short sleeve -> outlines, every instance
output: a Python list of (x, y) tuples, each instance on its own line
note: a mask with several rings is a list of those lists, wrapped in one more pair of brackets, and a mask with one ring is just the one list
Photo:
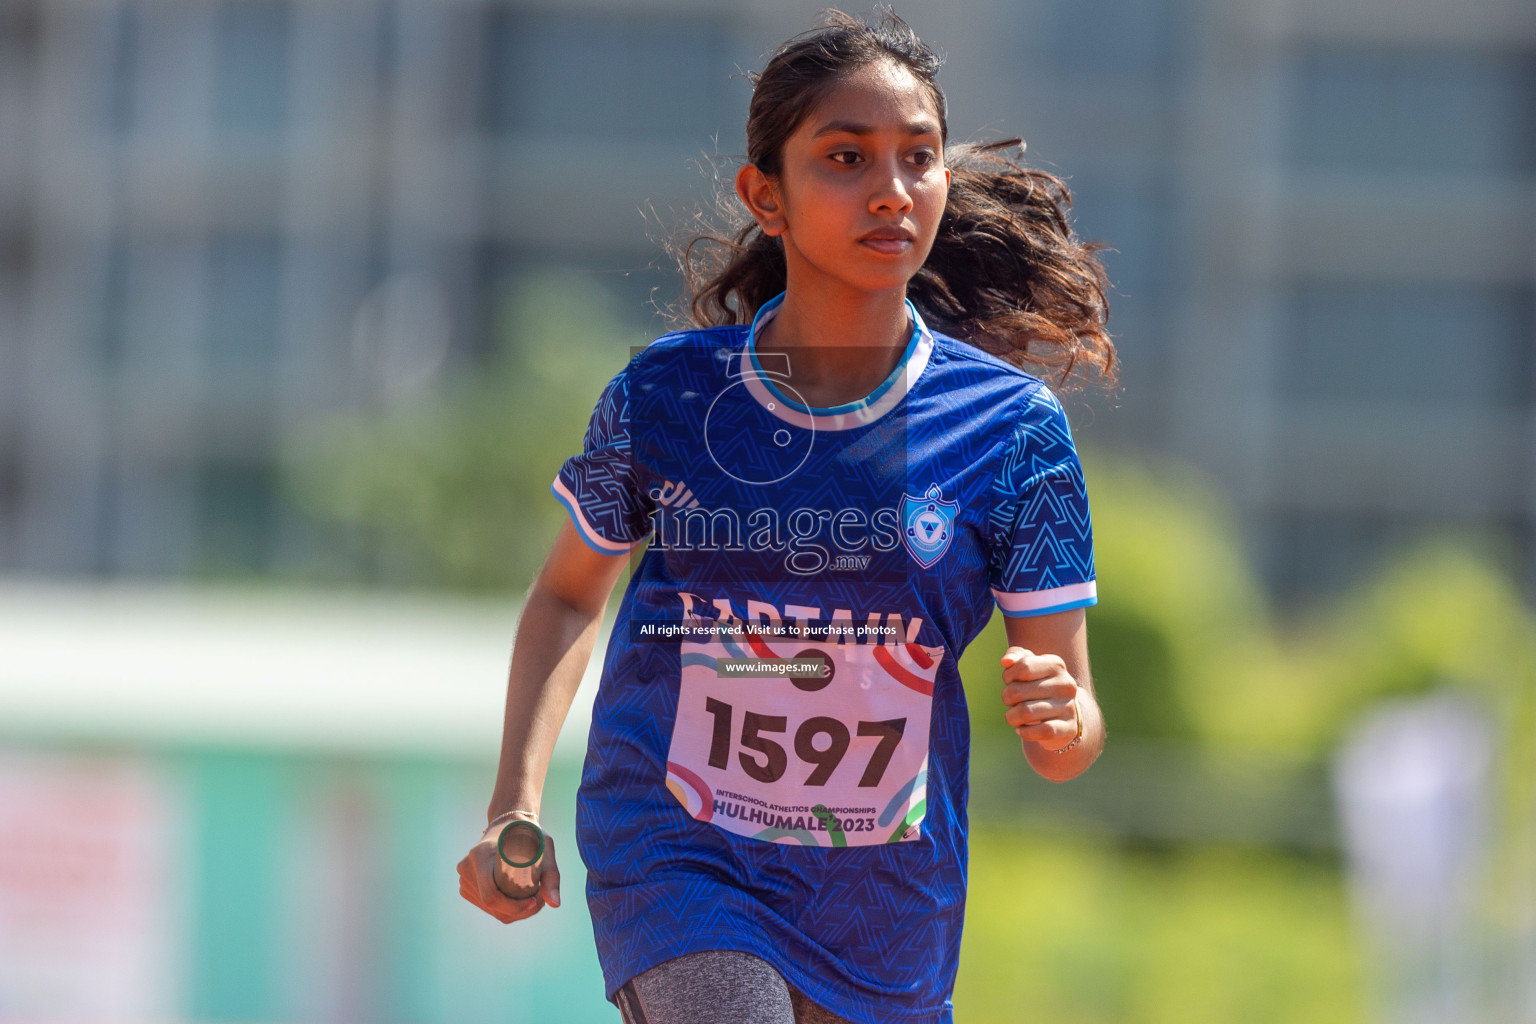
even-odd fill
[(1015, 427), (1011, 449), (994, 488), (990, 535), (989, 584), (999, 609), (1008, 617), (1034, 616), (1092, 605), (1097, 602), (1091, 523), (1083, 473), (1064, 410), (1050, 390), (1041, 384), (1031, 395)]
[(626, 553), (652, 532), (648, 505), (632, 459), (628, 390), (628, 368), (622, 370), (605, 386), (592, 415), (583, 442), (583, 452), (566, 460), (550, 487), (553, 495), (565, 506), (581, 538), (598, 553), (613, 555)]

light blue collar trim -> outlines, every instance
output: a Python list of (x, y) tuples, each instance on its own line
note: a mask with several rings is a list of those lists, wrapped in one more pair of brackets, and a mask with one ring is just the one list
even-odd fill
[[(831, 407), (815, 407), (788, 397), (774, 381), (785, 376), (780, 372), (766, 370), (759, 361), (756, 345), (757, 336), (762, 327), (777, 314), (785, 296), (782, 292), (762, 306), (755, 315), (745, 347), (745, 352), (750, 361), (751, 373), (774, 402), (789, 407), (784, 411), (811, 418), (818, 426), (835, 428), (834, 424), (852, 426), (879, 416), (890, 403), (882, 401), (892, 389), (903, 383), (910, 366), (920, 374), (932, 345), (931, 335), (910, 299), (904, 301), (913, 329), (906, 347), (897, 364), (885, 380), (864, 398)], [(911, 365), (914, 355), (922, 353), (921, 365)]]

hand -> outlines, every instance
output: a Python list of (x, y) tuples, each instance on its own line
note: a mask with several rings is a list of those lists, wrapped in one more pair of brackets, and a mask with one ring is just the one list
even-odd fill
[(498, 852), (497, 843), (500, 829), (487, 833), (457, 865), (461, 896), (504, 924), (533, 916), (546, 905), (557, 908), (560, 904), (560, 876), (556, 861), (554, 838), (546, 832), (544, 853), (539, 863), (540, 887), (538, 894), (522, 899), (508, 897), (498, 886), (496, 880), (505, 871)]
[(1002, 699), (1007, 708), (1004, 717), (1023, 741), (1036, 743), (1050, 751), (1062, 750), (1077, 736), (1080, 711), (1075, 704), (1081, 690), (1060, 656), (1052, 654), (1038, 655), (1024, 648), (1015, 646), (1009, 648), (1001, 659), (1003, 683)]

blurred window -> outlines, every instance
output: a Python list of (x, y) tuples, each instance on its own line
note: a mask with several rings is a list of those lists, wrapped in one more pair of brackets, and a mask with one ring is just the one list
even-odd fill
[(110, 61), (107, 74), (101, 79), (105, 92), (103, 107), (107, 126), (116, 132), (125, 132), (132, 129), (138, 116), (135, 106), (138, 89), (139, 54), (142, 43), (142, 16), (137, 7), (130, 3), (125, 2), (112, 7), (107, 15)]
[(16, 541), (20, 507), (23, 491), (23, 475), (22, 458), (18, 441), (12, 436), (0, 435), (0, 570), (16, 570), (21, 547)]
[(101, 260), (101, 319), (97, 340), (100, 363), (104, 369), (110, 370), (121, 366), (127, 357), (130, 316), (130, 266), (129, 245), (120, 237), (115, 237), (107, 244)]
[(1418, 285), (1301, 284), (1292, 288), (1287, 298), (1279, 360), (1281, 388), (1294, 397), (1338, 399), (1448, 400), (1513, 406), (1530, 401), (1533, 295), (1529, 288), (1469, 286), (1435, 282)]
[(1292, 114), (1289, 148), (1293, 164), (1311, 169), (1389, 172), (1416, 169), (1437, 173), (1521, 174), (1536, 171), (1536, 54), (1509, 55), (1356, 49), (1314, 49), (1295, 55), (1288, 69)]
[(1508, 565), (1530, 565), (1531, 533), (1528, 524), (1518, 519), (1467, 519), (1415, 518), (1385, 513), (1300, 510), (1276, 514), (1269, 522), (1262, 553), (1263, 572), (1273, 592), (1282, 602), (1294, 604), (1336, 594), (1385, 569), (1395, 557), (1431, 538), (1455, 535), (1476, 545)]
[(1382, 514), (1302, 511), (1278, 514), (1271, 523), (1263, 556), (1265, 574), (1274, 593), (1283, 601), (1293, 602), (1341, 591), (1377, 568), (1387, 553), (1411, 542), (1412, 536), (1405, 523)]
[(281, 128), (287, 114), (291, 6), (286, 0), (227, 0), (219, 9), (216, 25), (214, 115), (219, 127), (236, 131), (273, 132)]
[(1071, 215), (1073, 231), (1080, 238), (1110, 247), (1099, 254), (1109, 272), (1112, 288), (1111, 297), (1124, 296), (1134, 299), (1152, 299), (1155, 292), (1168, 286), (1170, 280), (1172, 220), (1176, 213), (1176, 199), (1152, 180), (1111, 182), (1099, 179), (1091, 173), (1073, 175), (1068, 182), (1073, 200)]
[(1074, 203), (1072, 211), (1073, 230), (1081, 239), (1109, 246), (1098, 253), (1108, 275), (1109, 329), (1127, 360), (1125, 369), (1144, 387), (1159, 370), (1164, 360), (1165, 316), (1170, 292), (1177, 287), (1174, 242), (1177, 209), (1176, 198), (1153, 179), (1106, 181), (1090, 174), (1073, 176), (1070, 182)]
[(1180, 0), (1053, 0), (1045, 24), (1047, 36), (1043, 50), (1055, 62), (1057, 74), (1071, 78), (1106, 80), (1153, 80), (1163, 78), (1172, 67), (1180, 28)]
[(277, 238), (258, 236), (221, 236), (210, 240), (207, 253), (206, 336), (209, 361), (216, 375), (223, 373), (241, 374), (273, 367), (277, 355), (280, 308), (281, 246)]
[(661, 312), (680, 289), (676, 272), (657, 261), (645, 266), (630, 253), (589, 251), (579, 255), (536, 248), (524, 248), (498, 241), (486, 241), (475, 252), (473, 293), (477, 298), (474, 313), (474, 328), (468, 339), (470, 357), (480, 361), (506, 350), (520, 328), (511, 303), (521, 280), (549, 274), (553, 269), (560, 274), (584, 277), (613, 298), (613, 310), (624, 319), (625, 327), (635, 332), (633, 337), (649, 339), (672, 329), (674, 323)]
[(205, 573), (221, 574), (263, 570), (270, 562), (276, 506), (275, 475), (270, 466), (254, 462), (211, 462), (201, 467), (196, 476), (197, 514), (197, 568)]
[[(482, 106), (484, 127), (493, 131), (587, 136), (610, 157), (607, 140), (691, 137), (737, 127), (726, 101), (728, 80), (735, 71), (726, 24), (701, 15), (674, 17), (656, 14), (569, 14), (519, 11), (496, 6), (491, 12), (485, 35), (486, 80)], [(572, 154), (572, 159), (591, 159), (593, 154)]]

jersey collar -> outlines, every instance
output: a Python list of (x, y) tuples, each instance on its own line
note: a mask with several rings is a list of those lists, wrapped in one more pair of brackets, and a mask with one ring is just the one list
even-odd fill
[(782, 292), (758, 309), (736, 366), (735, 375), (741, 377), (753, 398), (779, 419), (802, 429), (829, 430), (847, 430), (873, 423), (894, 408), (915, 385), (931, 357), (934, 339), (909, 298), (905, 303), (913, 329), (907, 345), (898, 363), (889, 376), (868, 395), (861, 399), (831, 407), (813, 407), (801, 401), (782, 371), (764, 367), (757, 356), (756, 340), (760, 331), (777, 313), (785, 296)]

